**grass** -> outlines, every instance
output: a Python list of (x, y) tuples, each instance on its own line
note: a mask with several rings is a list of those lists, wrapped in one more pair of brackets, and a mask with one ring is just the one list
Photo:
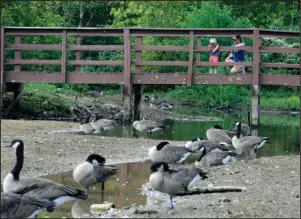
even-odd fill
[[(192, 101), (196, 107), (203, 108), (207, 108), (230, 104), (232, 106), (240, 108), (249, 108), (251, 104), (250, 88), (246, 86), (220, 86), (193, 86), (189, 87), (183, 86), (178, 86), (174, 89), (169, 89), (165, 92), (161, 91), (148, 93), (144, 93), (151, 96), (155, 93), (167, 100), (186, 101)], [(85, 85), (64, 85), (59, 91), (54, 84), (29, 83), (25, 83), (24, 94), (21, 100), (21, 105), (27, 109), (36, 109), (48, 111), (52, 111), (58, 113), (70, 113), (69, 109), (72, 103), (75, 94), (81, 94), (88, 91), (88, 87)], [(300, 110), (300, 105), (299, 88), (294, 88), (290, 89), (281, 87), (276, 89), (269, 90), (262, 88), (261, 102), (261, 109), (268, 110), (296, 111)], [(105, 89), (100, 89), (107, 95), (117, 95), (121, 93), (119, 86), (109, 86)]]
[(22, 96), (20, 104), (27, 109), (36, 109), (48, 111), (52, 111), (58, 113), (69, 113), (70, 111), (69, 109), (71, 105), (72, 100), (70, 99), (70, 95), (76, 93), (70, 90), (57, 91), (56, 86), (52, 84), (27, 83), (25, 83), (24, 88), (24, 95)]

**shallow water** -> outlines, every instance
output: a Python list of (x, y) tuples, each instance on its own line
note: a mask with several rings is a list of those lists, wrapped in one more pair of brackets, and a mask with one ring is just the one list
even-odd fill
[[(64, 217), (68, 218), (73, 217), (73, 218), (88, 217), (94, 213), (90, 210), (91, 204), (100, 204), (106, 202), (115, 204), (116, 210), (126, 206), (131, 206), (132, 204), (141, 205), (145, 205), (147, 201), (145, 196), (141, 194), (142, 185), (146, 184), (148, 181), (150, 173), (149, 166), (150, 168), (150, 161), (144, 161), (146, 162), (127, 163), (114, 165), (118, 168), (118, 175), (114, 176), (105, 183), (105, 187), (103, 193), (101, 190), (101, 183), (90, 188), (88, 200), (80, 200), (68, 202), (57, 208), (54, 212), (50, 213), (44, 211), (40, 213), (39, 218), (43, 218), (47, 217), (52, 218), (60, 218)], [(63, 184), (75, 188), (81, 189), (85, 191), (83, 186), (77, 184), (72, 177), (72, 172), (67, 172), (43, 177)]]
[[(200, 111), (199, 109), (189, 108), (190, 109), (181, 108), (179, 111), (186, 114), (193, 115), (198, 115), (216, 117), (224, 120), (219, 122), (214, 121), (206, 122), (195, 122), (187, 121), (165, 120), (166, 129), (156, 132), (151, 135), (145, 133), (141, 133), (134, 130), (132, 126), (128, 127), (118, 127), (115, 129), (101, 134), (104, 136), (128, 137), (135, 138), (133, 137), (163, 140), (172, 140), (187, 141), (194, 137), (201, 137), (206, 140), (206, 130), (216, 124), (220, 125), (225, 129), (232, 129), (233, 127), (232, 123), (238, 120), (242, 121), (244, 123), (248, 123), (248, 117), (247, 112), (233, 112), (229, 113), (210, 111)], [(284, 115), (268, 113), (262, 113), (260, 119), (261, 127), (258, 128), (257, 132), (259, 136), (269, 137), (271, 143), (267, 143), (257, 152), (257, 157), (296, 154), (300, 153), (300, 115)], [(138, 135), (138, 136), (135, 135), (135, 131)]]

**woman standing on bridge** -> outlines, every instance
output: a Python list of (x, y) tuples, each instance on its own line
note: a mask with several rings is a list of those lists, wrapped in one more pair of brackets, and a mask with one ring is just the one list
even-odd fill
[[(233, 42), (232, 47), (234, 47), (234, 48), (230, 54), (226, 59), (225, 62), (244, 62), (246, 51), (244, 47), (246, 46), (245, 41), (244, 43), (240, 35), (236, 35), (236, 36), (232, 38)], [(245, 74), (245, 70), (244, 66), (242, 66), (234, 65), (231, 70), (231, 72), (232, 74), (241, 72)]]

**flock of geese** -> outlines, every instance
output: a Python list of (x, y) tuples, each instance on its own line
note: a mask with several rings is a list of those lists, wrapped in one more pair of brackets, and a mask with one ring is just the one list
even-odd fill
[[(227, 164), (231, 161), (233, 157), (246, 151), (252, 150), (256, 152), (265, 144), (268, 139), (267, 137), (250, 136), (250, 130), (249, 126), (238, 121), (233, 129), (228, 131), (217, 125), (207, 130), (206, 133), (208, 140), (204, 140), (200, 137), (192, 139), (182, 146), (173, 145), (166, 141), (161, 142), (157, 145), (150, 148), (148, 152), (149, 159), (151, 160), (149, 183), (154, 190), (170, 195), (170, 208), (174, 209), (173, 200), (173, 196), (179, 192), (183, 191), (187, 191), (199, 180), (208, 178), (205, 171), (200, 168), (204, 167)], [(16, 161), (15, 165), (9, 174), (5, 178), (3, 184), (3, 191), (1, 194), (1, 217), (8, 218), (36, 218), (40, 211), (44, 210), (51, 212), (66, 202), (78, 199), (87, 200), (89, 193), (89, 187), (101, 182), (103, 191), (105, 181), (118, 172), (116, 166), (105, 165), (105, 158), (98, 154), (92, 154), (87, 157), (86, 161), (76, 166), (73, 171), (73, 177), (76, 182), (85, 187), (86, 192), (63, 185), (47, 179), (37, 178), (21, 178), (20, 173), (22, 169), (24, 160), (24, 144), (22, 140), (16, 139), (7, 146), (16, 150)], [(139, 131), (148, 132), (150, 133), (163, 127), (162, 124), (149, 120), (134, 121), (133, 127)], [(183, 163), (191, 154), (197, 155), (198, 158), (192, 166), (184, 166)], [(235, 152), (229, 150), (230, 143), (235, 148)], [(176, 164), (178, 168), (170, 168), (169, 164)]]

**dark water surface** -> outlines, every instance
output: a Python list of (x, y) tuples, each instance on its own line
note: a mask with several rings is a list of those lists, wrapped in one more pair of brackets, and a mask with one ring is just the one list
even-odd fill
[[(261, 136), (269, 137), (271, 142), (264, 145), (258, 152), (257, 157), (296, 154), (300, 153), (300, 115), (284, 115), (269, 113), (262, 113), (260, 116), (260, 126), (257, 131), (258, 135)], [(145, 133), (138, 133), (138, 138), (145, 138), (161, 140), (172, 140), (187, 141), (194, 137), (200, 136), (204, 139), (207, 139), (206, 134), (206, 130), (216, 124), (218, 124), (225, 129), (232, 129), (233, 127), (232, 123), (238, 120), (242, 121), (244, 123), (248, 123), (248, 117), (247, 112), (237, 112), (227, 113), (211, 111), (201, 111), (197, 109), (188, 109), (182, 108), (180, 112), (191, 115), (200, 115), (220, 118), (225, 121), (201, 122), (166, 120), (165, 122), (166, 128), (161, 132), (155, 132), (152, 136)], [(119, 127), (110, 131), (101, 133), (104, 136), (129, 137), (134, 138), (134, 130), (132, 126), (128, 127)]]

